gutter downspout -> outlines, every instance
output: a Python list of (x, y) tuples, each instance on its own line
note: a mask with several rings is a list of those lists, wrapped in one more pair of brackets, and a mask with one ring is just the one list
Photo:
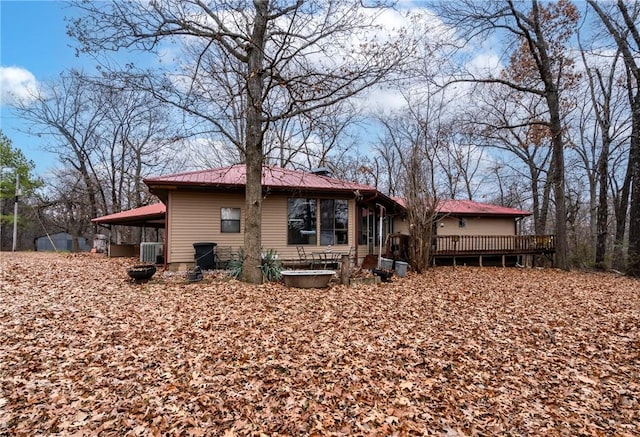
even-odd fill
[(164, 240), (165, 238), (164, 245), (164, 260), (163, 271), (167, 271), (168, 267), (169, 249), (169, 237), (170, 233), (169, 224), (169, 211), (170, 199), (171, 195), (169, 193), (167, 196), (167, 201), (165, 207), (165, 225)]

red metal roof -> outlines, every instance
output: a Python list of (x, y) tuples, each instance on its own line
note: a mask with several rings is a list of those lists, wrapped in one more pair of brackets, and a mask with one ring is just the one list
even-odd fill
[[(288, 169), (272, 166), (263, 166), (262, 183), (264, 188), (320, 190), (333, 191), (351, 191), (376, 192), (375, 187), (346, 181), (302, 171)], [(148, 185), (170, 185), (227, 187), (244, 187), (246, 179), (246, 168), (244, 164), (234, 166), (148, 178), (143, 181)]]
[[(287, 190), (334, 191), (359, 191), (363, 193), (373, 194), (406, 209), (406, 201), (402, 198), (390, 198), (377, 191), (375, 187), (342, 180), (307, 172), (282, 168), (273, 166), (264, 166), (262, 181), (264, 188)], [(163, 186), (180, 186), (224, 188), (243, 188), (246, 180), (246, 165), (241, 165), (148, 178), (143, 181), (148, 185), (157, 187), (161, 192)], [(520, 217), (532, 215), (526, 211), (466, 200), (454, 200), (444, 199), (439, 201), (438, 212), (442, 214), (485, 216), (501, 216)], [(166, 209), (163, 203), (151, 205), (98, 218), (91, 220), (96, 223), (107, 224), (134, 224), (132, 222), (148, 224), (153, 221), (159, 224), (164, 218)]]
[(441, 200), (438, 210), (440, 213), (451, 214), (485, 215), (522, 216), (527, 216), (532, 214), (526, 211), (505, 207), (466, 200)]
[[(443, 199), (439, 200), (437, 209), (440, 214), (463, 215), (488, 216), (528, 216), (532, 214), (526, 211), (467, 200), (462, 200)], [(401, 205), (406, 208), (406, 201), (404, 198), (392, 198)]]
[(162, 203), (157, 203), (105, 216), (92, 219), (92, 222), (99, 224), (124, 225), (128, 225), (141, 226), (145, 225), (150, 226), (164, 226), (164, 219), (166, 210), (166, 206)]

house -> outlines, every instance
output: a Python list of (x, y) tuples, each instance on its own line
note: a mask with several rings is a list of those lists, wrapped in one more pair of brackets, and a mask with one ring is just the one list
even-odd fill
[[(537, 255), (551, 255), (555, 252), (553, 235), (539, 236), (522, 235), (521, 223), (524, 218), (530, 216), (531, 212), (467, 200), (458, 200), (444, 199), (439, 201), (436, 207), (436, 221), (434, 225), (434, 241), (432, 247), (432, 256), (434, 263), (459, 260), (465, 262), (475, 259), (481, 266), (486, 259), (498, 260), (501, 264), (521, 262), (525, 264), (523, 257)], [(400, 234), (408, 234), (408, 223), (396, 219), (395, 231)], [(404, 199), (395, 198), (398, 203), (405, 205)]]
[[(406, 259), (409, 227), (404, 200), (386, 196), (374, 187), (333, 178), (325, 174), (265, 166), (262, 175), (263, 193), (261, 242), (264, 249), (275, 249), (282, 259), (291, 261), (299, 259), (301, 249), (310, 260), (314, 253), (320, 255), (328, 251), (356, 256), (356, 263), (369, 254)], [(143, 181), (162, 203), (98, 218), (93, 221), (104, 226), (127, 225), (164, 227), (164, 259), (168, 269), (183, 270), (193, 267), (195, 251), (214, 243), (218, 261), (226, 261), (244, 245), (245, 189), (245, 165), (227, 167), (148, 178)], [(510, 257), (536, 253), (551, 253), (553, 239), (519, 235), (520, 222), (529, 212), (469, 201), (445, 200), (439, 203), (433, 248), (434, 261), (464, 257), (477, 257), (481, 265), (485, 257), (490, 256)]]
[[(288, 260), (298, 260), (300, 247), (310, 259), (314, 252), (321, 253), (329, 249), (335, 253), (365, 255), (373, 252), (374, 246), (382, 243), (380, 228), (384, 216), (401, 212), (402, 208), (397, 202), (370, 186), (336, 179), (324, 174), (265, 166), (262, 175), (263, 190), (261, 243), (264, 249), (275, 249), (281, 258)], [(215, 243), (218, 259), (226, 258), (244, 244), (245, 193), (246, 165), (236, 165), (228, 167), (148, 178), (143, 181), (166, 206), (165, 257), (168, 268), (183, 270), (194, 264), (194, 243), (205, 242)]]

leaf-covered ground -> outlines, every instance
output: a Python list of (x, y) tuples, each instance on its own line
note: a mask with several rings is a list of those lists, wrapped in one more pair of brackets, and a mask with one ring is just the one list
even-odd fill
[(125, 269), (135, 261), (97, 256), (5, 252), (1, 254), (0, 329), (0, 435), (308, 435), (640, 435), (640, 281), (612, 275), (551, 270), (445, 267), (382, 285), (351, 288), (337, 286), (324, 290), (288, 289), (280, 285), (250, 286), (223, 278), (207, 277), (203, 282), (189, 283), (177, 277), (163, 279), (161, 271), (148, 284), (129, 284)]

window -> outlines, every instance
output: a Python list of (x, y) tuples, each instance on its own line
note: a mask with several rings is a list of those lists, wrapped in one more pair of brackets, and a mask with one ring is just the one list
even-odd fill
[(321, 199), (320, 202), (320, 212), (321, 216), (320, 225), (320, 245), (348, 244), (348, 200)]
[(466, 219), (464, 218), (459, 218), (459, 224), (458, 222), (459, 228), (463, 228), (466, 227)]
[(317, 220), (316, 215), (317, 204), (316, 199), (292, 198), (288, 200), (288, 229), (287, 242), (291, 245), (313, 245), (317, 244), (316, 229)]
[(240, 233), (240, 224), (241, 212), (240, 208), (221, 208), (221, 225), (220, 227), (221, 233)]

